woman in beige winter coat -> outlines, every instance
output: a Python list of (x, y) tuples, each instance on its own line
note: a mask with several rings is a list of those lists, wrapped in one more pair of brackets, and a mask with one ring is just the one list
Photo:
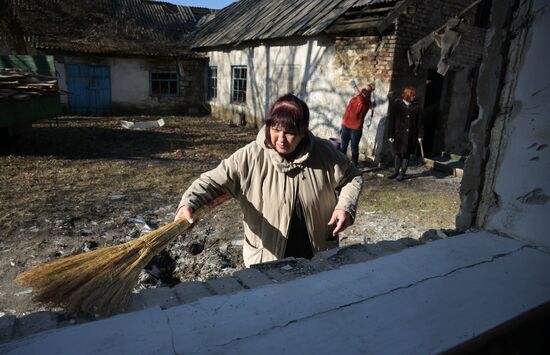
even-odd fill
[(315, 252), (325, 250), (337, 244), (337, 235), (353, 223), (362, 184), (361, 172), (353, 166), (347, 157), (336, 149), (329, 141), (316, 137), (308, 130), (309, 110), (306, 104), (294, 95), (288, 94), (277, 100), (272, 107), (270, 113), (256, 139), (221, 162), (218, 167), (201, 175), (184, 193), (175, 218), (185, 218), (193, 224), (192, 212), (226, 192), (239, 201), (244, 217), (244, 230), (243, 257), (246, 266), (292, 256), (311, 258)]

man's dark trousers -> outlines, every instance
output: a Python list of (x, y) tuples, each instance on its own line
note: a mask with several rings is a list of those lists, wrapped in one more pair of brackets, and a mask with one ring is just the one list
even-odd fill
[(351, 160), (356, 167), (358, 163), (359, 151), (359, 143), (362, 136), (362, 130), (357, 130), (348, 128), (342, 125), (341, 130), (341, 151), (345, 154), (347, 154), (347, 149), (351, 140), (351, 148), (352, 156)]

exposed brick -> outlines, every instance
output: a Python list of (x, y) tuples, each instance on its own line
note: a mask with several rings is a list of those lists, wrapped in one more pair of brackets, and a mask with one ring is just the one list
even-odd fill
[(197, 281), (193, 281), (191, 282), (185, 282), (177, 285), (173, 288), (176, 295), (178, 299), (181, 303), (188, 303), (193, 302), (200, 298), (212, 295), (212, 292), (206, 287), (205, 283)]
[(220, 278), (216, 278), (207, 280), (206, 283), (210, 289), (211, 289), (217, 294), (224, 294), (236, 292), (244, 289), (243, 288), (236, 279), (229, 277), (222, 277)]
[(166, 287), (162, 287), (160, 288), (154, 288), (142, 290), (141, 292), (132, 295), (130, 302), (127, 308), (127, 311), (130, 312), (141, 310), (153, 307), (158, 306), (164, 309), (177, 305), (179, 301), (173, 289)]
[(268, 275), (271, 279), (276, 281), (277, 282), (284, 282), (293, 280), (297, 278), (298, 276), (293, 272), (293, 268), (289, 266), (280, 266), (282, 267), (265, 270), (264, 273)]
[(260, 271), (256, 269), (250, 268), (246, 268), (234, 273), (233, 276), (239, 279), (242, 284), (249, 288), (252, 288), (272, 283), (272, 280)]

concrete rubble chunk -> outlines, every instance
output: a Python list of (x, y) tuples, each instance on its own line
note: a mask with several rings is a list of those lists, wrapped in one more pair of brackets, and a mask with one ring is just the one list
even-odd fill
[(333, 256), (337, 253), (339, 249), (337, 248), (333, 248), (316, 254), (314, 257), (315, 258), (323, 259), (327, 259)]
[(41, 311), (39, 312), (33, 313), (23, 317), (16, 319), (15, 323), (15, 327), (14, 338), (17, 338), (47, 330), (59, 327), (58, 326), (58, 314), (53, 312), (45, 311)]
[(146, 289), (137, 294), (133, 294), (127, 309), (128, 312), (131, 312), (153, 307), (158, 306), (163, 309), (165, 309), (176, 305), (180, 303), (173, 289), (166, 287), (159, 288)]
[(410, 247), (417, 246), (422, 244), (422, 242), (412, 238), (402, 238), (396, 241), (398, 242), (406, 246), (406, 247)]
[(177, 297), (181, 303), (190, 303), (195, 301), (203, 297), (211, 296), (212, 294), (210, 290), (206, 287), (205, 283), (197, 281), (191, 281), (178, 284), (173, 289)]
[(378, 257), (392, 253), (406, 248), (406, 246), (396, 241), (383, 241), (375, 244), (371, 244), (365, 245), (365, 248), (368, 253)]
[(298, 276), (297, 274), (298, 270), (294, 270), (286, 271), (281, 268), (271, 268), (273, 269), (268, 269), (263, 271), (264, 273), (268, 275), (269, 278), (278, 282), (284, 282), (293, 280), (297, 278)]
[(15, 330), (15, 326), (16, 316), (12, 315), (5, 315), (1, 317), (0, 318), (0, 342), (3, 342), (12, 339), (14, 335)]
[(217, 278), (207, 280), (206, 283), (216, 294), (226, 294), (235, 292), (243, 290), (243, 288), (239, 282), (235, 279), (230, 277), (223, 277)]
[(247, 268), (234, 273), (233, 276), (240, 280), (242, 284), (249, 288), (253, 288), (261, 286), (272, 283), (272, 280), (260, 271), (256, 269), (251, 268)]
[(356, 245), (340, 249), (338, 253), (337, 252), (337, 257), (344, 258), (345, 262), (342, 264), (348, 264), (357, 263), (373, 259), (373, 257), (367, 250), (366, 246), (362, 245)]

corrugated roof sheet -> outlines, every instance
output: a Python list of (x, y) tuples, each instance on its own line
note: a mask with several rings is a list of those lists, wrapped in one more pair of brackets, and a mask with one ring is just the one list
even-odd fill
[(357, 2), (359, 0), (241, 0), (222, 10), (204, 26), (197, 31), (192, 47), (211, 47), (239, 43), (247, 41), (290, 37), (295, 36), (312, 36), (320, 33)]
[(391, 2), (395, 2), (398, 0), (359, 0), (352, 6), (354, 7), (358, 7), (368, 5), (375, 5), (386, 4)]
[(360, 0), (352, 6), (355, 8), (356, 7), (361, 7), (367, 5), (371, 5), (371, 6), (375, 5), (379, 5), (383, 4), (396, 2), (398, 0)]
[(53, 49), (76, 52), (115, 54), (175, 55), (197, 56), (188, 49), (197, 23), (202, 17), (214, 11), (209, 9), (174, 5), (161, 1), (141, 0), (12, 0), (14, 19), (18, 24), (26, 42), (39, 49)]

